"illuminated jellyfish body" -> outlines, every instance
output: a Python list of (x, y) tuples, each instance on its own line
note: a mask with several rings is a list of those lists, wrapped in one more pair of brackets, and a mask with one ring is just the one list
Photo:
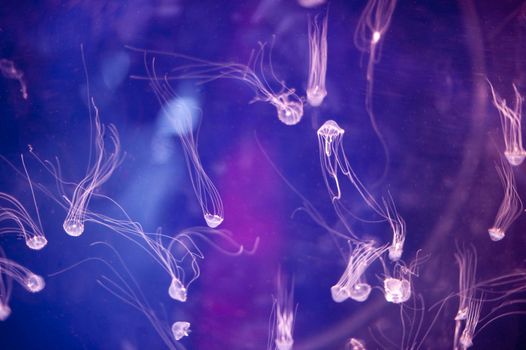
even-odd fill
[(460, 348), (464, 350), (472, 346), (476, 328), (479, 322), (483, 300), (481, 299), (474, 299), (469, 302), (467, 317), (466, 316), (465, 325), (461, 335), (459, 341)]
[(368, 267), (387, 250), (387, 246), (375, 247), (375, 242), (363, 242), (355, 244), (354, 249), (350, 243), (351, 251), (347, 266), (344, 272), (337, 283), (331, 287), (331, 293), (332, 299), (336, 302), (341, 303), (349, 298), (359, 302), (367, 300), (371, 291), (371, 286), (365, 282), (364, 274)]
[(355, 338), (351, 338), (348, 343), (346, 347), (347, 350), (366, 350), (366, 348), (364, 344), (361, 340)]
[(192, 185), (203, 214), (206, 223), (209, 227), (214, 228), (218, 227), (224, 220), (224, 211), (221, 197), (217, 189), (205, 171), (201, 162), (197, 148), (197, 140), (193, 133), (193, 120), (197, 119), (196, 115), (199, 111), (190, 99), (177, 98), (168, 82), (158, 79), (155, 72), (155, 60), (152, 60), (151, 70), (145, 60), (145, 66), (150, 79), (150, 83), (161, 105), (165, 117), (172, 125), (178, 135), (184, 150), (184, 153)]
[(184, 337), (188, 336), (190, 332), (190, 323), (185, 321), (177, 321), (172, 324), (171, 330), (173, 335), (176, 341), (177, 340), (178, 341)]
[(321, 19), (321, 29), (319, 23), (319, 17), (316, 16), (309, 20), (308, 26), (309, 40), (309, 73), (307, 90), (306, 91), (308, 103), (313, 107), (317, 107), (321, 105), (327, 94), (326, 87), (327, 55), (327, 29), (328, 25), (327, 14)]
[(298, 3), (302, 6), (306, 8), (312, 8), (323, 4), (326, 3), (326, 0), (298, 0)]
[(14, 79), (18, 81), (20, 85), (20, 91), (22, 95), (23, 99), (27, 100), (28, 96), (26, 83), (23, 77), (23, 72), (17, 69), (12, 61), (5, 59), (0, 59), (0, 71), (5, 78), (10, 79)]
[[(11, 313), (11, 309), (9, 305), (9, 301), (11, 296), (12, 288), (12, 279), (9, 275), (5, 274), (2, 268), (0, 266), (0, 321), (5, 321), (9, 317)], [(3, 251), (0, 251), (1, 256), (3, 257)]]
[(512, 168), (506, 162), (501, 162), (501, 167), (496, 167), (500, 179), (504, 190), (504, 197), (499, 208), (493, 225), (488, 231), (491, 241), (497, 241), (503, 239), (507, 231), (513, 222), (519, 217), (523, 210), (523, 205), (516, 188), (516, 183)]
[(513, 87), (515, 94), (515, 104), (513, 110), (508, 106), (506, 100), (500, 97), (495, 91), (491, 83), (488, 81), (492, 94), (494, 107), (495, 106), (499, 113), (505, 145), (505, 150), (504, 154), (509, 163), (514, 166), (521, 165), (526, 156), (526, 152), (523, 147), (522, 142), (521, 120), (522, 116), (522, 105), (524, 99), (519, 92), (516, 86), (513, 83)]
[(384, 204), (385, 208), (386, 218), (391, 228), (393, 235), (392, 243), (389, 248), (388, 256), (391, 261), (397, 261), (401, 258), (403, 251), (405, 241), (406, 233), (405, 221), (403, 219), (398, 213), (396, 207), (392, 198), (389, 193), (389, 199), (387, 200), (384, 199)]
[[(99, 112), (93, 100), (91, 101), (95, 114), (93, 122), (94, 128), (93, 132), (94, 136), (93, 144), (95, 157), (84, 178), (76, 185), (71, 199), (66, 199), (69, 204), (69, 209), (66, 217), (63, 223), (63, 228), (66, 233), (73, 237), (77, 237), (83, 234), (87, 210), (89, 203), (94, 191), (107, 181), (121, 162), (120, 145), (119, 135), (114, 125), (105, 126), (101, 124), (99, 117)], [(104, 138), (107, 129), (109, 136), (114, 150), (110, 153), (106, 150)]]
[[(195, 79), (205, 83), (211, 81), (222, 78), (238, 80), (243, 81), (253, 89), (256, 93), (255, 101), (268, 102), (276, 108), (278, 119), (283, 123), (287, 125), (294, 125), (300, 122), (303, 116), (303, 100), (296, 94), (294, 89), (286, 87), (283, 81), (277, 79), (272, 68), (271, 59), (269, 53), (269, 68), (273, 84), (279, 87), (277, 90), (273, 89), (264, 73), (265, 45), (262, 43), (260, 49), (252, 58), (248, 65), (236, 63), (227, 63), (213, 62), (175, 53), (129, 48), (138, 51), (143, 52), (146, 60), (148, 55), (159, 55), (171, 57), (175, 60), (181, 60), (181, 65), (171, 70), (168, 74), (154, 78), (159, 80)], [(152, 76), (144, 77), (134, 76), (131, 78), (152, 80)]]
[(419, 257), (417, 252), (417, 257), (407, 266), (402, 262), (396, 262), (391, 276), (389, 273), (386, 265), (382, 258), (385, 275), (383, 283), (384, 289), (384, 295), (387, 302), (398, 304), (404, 303), (411, 298), (413, 286), (412, 285), (412, 276), (418, 276), (418, 266), (423, 262), (423, 258)]
[[(272, 320), (270, 334), (270, 339), (274, 341), (275, 347), (276, 350), (291, 350), (294, 343), (294, 337), (293, 337), (295, 313), (293, 285), (289, 286), (285, 275), (280, 272), (279, 271), (277, 279), (277, 296), (274, 302), (272, 313)], [(269, 343), (268, 349), (272, 348)]]
[(47, 245), (47, 240), (43, 232), (37, 207), (36, 211), (37, 211), (38, 224), (33, 220), (31, 216), (22, 204), (14, 197), (6, 193), (0, 192), (0, 223), (5, 222), (13, 222), (15, 226), (0, 226), (0, 234), (13, 233), (23, 237), (28, 248), (35, 250), (39, 250), (43, 248)]
[(23, 287), (28, 291), (32, 293), (37, 293), (44, 289), (45, 285), (44, 279), (40, 276), (30, 271), (30, 270), (15, 262), (2, 256), (0, 259), (0, 270), (7, 278), (11, 278)]

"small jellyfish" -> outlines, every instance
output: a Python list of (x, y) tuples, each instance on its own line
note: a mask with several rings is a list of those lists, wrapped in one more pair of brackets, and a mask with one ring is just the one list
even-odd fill
[(22, 71), (21, 71), (15, 67), (14, 62), (6, 59), (0, 59), (0, 71), (5, 78), (18, 80), (20, 86), (20, 90), (23, 99), (27, 100), (28, 96), (27, 90), (27, 86), (24, 79), (24, 75)]
[(459, 340), (459, 343), (462, 349), (464, 350), (472, 346), (476, 328), (479, 322), (483, 300), (482, 297), (478, 299), (470, 300), (468, 309), (468, 313), (467, 317), (465, 321), (465, 325)]
[(401, 258), (403, 251), (405, 241), (406, 233), (405, 221), (403, 219), (398, 213), (392, 197), (389, 192), (389, 199), (387, 200), (384, 199), (385, 213), (385, 217), (389, 224), (393, 233), (393, 237), (392, 242), (389, 248), (389, 252), (388, 256), (391, 261), (397, 261)]
[[(3, 273), (3, 270), (0, 265), (0, 321), (5, 321), (9, 317), (11, 313), (11, 309), (9, 303), (11, 295), (12, 287), (12, 278), (8, 275)], [(0, 256), (4, 257), (4, 252), (0, 249)]]
[(311, 8), (322, 5), (322, 4), (326, 3), (327, 0), (298, 0), (299, 5), (300, 5), (306, 8)]
[(274, 302), (272, 314), (275, 318), (273, 316), (273, 321), (271, 325), (271, 339), (274, 339), (276, 350), (291, 350), (294, 343), (294, 337), (293, 337), (295, 313), (294, 300), (293, 283), (289, 286), (285, 275), (279, 271), (277, 279), (277, 296)]
[[(243, 81), (257, 93), (252, 102), (260, 101), (269, 103), (276, 108), (278, 119), (283, 123), (290, 126), (295, 125), (301, 121), (303, 116), (303, 100), (295, 93), (295, 89), (287, 87), (282, 80), (278, 80), (273, 70), (269, 49), (268, 58), (268, 70), (272, 79), (268, 79), (265, 73), (265, 62), (266, 56), (264, 43), (260, 43), (260, 49), (252, 55), (248, 65), (236, 63), (229, 63), (213, 62), (176, 53), (129, 48), (143, 53), (146, 61), (149, 55), (155, 55), (169, 57), (175, 60), (180, 60), (181, 64), (174, 68), (167, 74), (161, 76), (153, 75), (154, 79), (164, 81), (186, 79), (196, 79), (204, 83), (224, 78)], [(131, 76), (136, 79), (145, 79), (151, 81), (152, 75), (148, 73), (148, 77)], [(271, 85), (279, 87), (272, 89)]]
[(386, 301), (397, 304), (406, 302), (410, 298), (411, 294), (411, 286), (409, 280), (404, 279), (392, 278), (386, 278), (384, 281), (384, 287), (385, 297)]
[(373, 109), (374, 65), (379, 62), (381, 53), (381, 46), (382, 40), (390, 25), (393, 13), (396, 6), (397, 0), (368, 0), (367, 4), (361, 15), (354, 34), (354, 42), (356, 47), (363, 53), (369, 53), (366, 77), (367, 83), (365, 104), (370, 118), (373, 129), (381, 143), (386, 157), (386, 167), (384, 170), (384, 175), (387, 170), (387, 166), (389, 162), (389, 151), (385, 140), (378, 127)]
[[(70, 199), (64, 196), (70, 206), (66, 217), (63, 223), (63, 228), (66, 233), (73, 237), (77, 237), (83, 234), (87, 211), (90, 200), (96, 190), (110, 178), (113, 173), (120, 164), (122, 160), (120, 149), (120, 142), (118, 132), (114, 125), (106, 125), (101, 124), (99, 116), (99, 111), (93, 99), (91, 99), (91, 104), (95, 112), (93, 123), (95, 128), (91, 131), (94, 135), (93, 143), (95, 156), (92, 165), (88, 169), (86, 175), (76, 186)], [(114, 150), (110, 153), (106, 150), (104, 138), (107, 130), (111, 141)], [(90, 119), (91, 117), (91, 106), (90, 108)]]
[(375, 242), (361, 242), (354, 245), (354, 250), (350, 242), (351, 251), (347, 267), (339, 280), (335, 285), (331, 287), (331, 295), (333, 300), (339, 303), (344, 301), (349, 298), (359, 302), (365, 301), (368, 297), (371, 291), (371, 286), (364, 281), (364, 274), (368, 267), (387, 250), (387, 246), (375, 247)]
[(366, 348), (362, 340), (357, 339), (355, 338), (351, 338), (348, 343), (346, 347), (346, 350), (366, 350)]
[(511, 166), (505, 162), (501, 162), (501, 167), (496, 167), (500, 179), (504, 190), (504, 197), (499, 208), (493, 225), (488, 231), (491, 241), (497, 241), (503, 239), (507, 231), (514, 221), (519, 217), (523, 210), (523, 205), (516, 188), (515, 178)]
[(169, 290), (169, 295), (172, 299), (177, 300), (182, 302), (186, 302), (187, 298), (187, 291), (183, 284), (181, 283), (177, 277), (174, 277), (170, 285)]
[(4, 321), (10, 316), (11, 312), (11, 308), (6, 304), (0, 303), (0, 321)]
[(0, 257), (0, 271), (8, 277), (14, 280), (28, 291), (34, 293), (40, 292), (44, 289), (45, 285), (44, 279), (40, 276), (34, 273), (28, 269), (17, 263), (11, 260), (4, 257)]
[(519, 92), (515, 84), (512, 85), (515, 93), (515, 104), (513, 110), (508, 106), (506, 100), (500, 97), (495, 91), (492, 85), (488, 80), (493, 99), (493, 104), (498, 110), (502, 127), (503, 136), (505, 143), (505, 150), (504, 154), (509, 163), (513, 166), (517, 166), (523, 163), (526, 156), (526, 152), (523, 147), (522, 142), (521, 120), (522, 116), (522, 104), (524, 99)]
[(328, 17), (326, 13), (321, 20), (321, 29), (319, 23), (319, 16), (315, 16), (308, 21), (309, 44), (309, 73), (307, 89), (307, 100), (310, 105), (314, 107), (317, 107), (321, 105), (327, 94), (325, 80), (326, 82), (327, 60), (327, 35)]
[(35, 293), (39, 292), (44, 289), (45, 285), (44, 279), (40, 276), (35, 274), (31, 274), (25, 278), (25, 286), (28, 291)]
[(188, 336), (191, 331), (190, 330), (190, 323), (185, 321), (178, 321), (173, 323), (171, 329), (174, 339), (177, 341), (181, 340), (184, 337)]

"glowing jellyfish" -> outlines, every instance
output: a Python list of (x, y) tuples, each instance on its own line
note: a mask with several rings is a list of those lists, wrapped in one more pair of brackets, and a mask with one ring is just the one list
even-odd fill
[[(9, 317), (11, 313), (11, 309), (9, 303), (11, 295), (12, 287), (12, 280), (8, 274), (4, 274), (3, 270), (0, 266), (0, 321), (5, 321)], [(3, 258), (3, 251), (0, 250), (0, 254)]]
[(171, 329), (173, 336), (176, 341), (178, 341), (184, 337), (188, 336), (190, 332), (190, 323), (185, 321), (178, 321), (173, 323)]
[(460, 337), (459, 342), (461, 349), (466, 349), (472, 346), (476, 328), (479, 322), (483, 300), (482, 298), (478, 299), (470, 300), (468, 308), (468, 312), (464, 328)]
[(523, 98), (514, 83), (513, 87), (515, 94), (515, 102), (513, 110), (508, 106), (506, 100), (501, 98), (495, 91), (492, 85), (488, 80), (493, 99), (493, 104), (498, 110), (502, 127), (503, 136), (505, 143), (505, 150), (504, 154), (509, 163), (514, 166), (521, 165), (526, 156), (526, 152), (523, 147), (522, 142), (521, 120), (522, 116), (522, 108)]
[(186, 302), (187, 298), (187, 290), (185, 286), (183, 284), (177, 277), (173, 277), (169, 289), (169, 295), (172, 299), (177, 300), (182, 302)]
[(0, 271), (5, 275), (14, 280), (28, 291), (34, 293), (39, 292), (44, 289), (45, 285), (44, 279), (40, 276), (32, 272), (28, 269), (17, 263), (4, 257), (0, 257)]
[(354, 250), (350, 243), (351, 251), (347, 267), (339, 280), (335, 285), (331, 287), (331, 295), (333, 300), (339, 303), (344, 301), (349, 298), (359, 302), (365, 301), (368, 297), (371, 291), (371, 286), (365, 282), (364, 274), (368, 267), (387, 250), (387, 246), (375, 247), (375, 242), (362, 242), (355, 244)]
[(276, 350), (291, 350), (294, 343), (294, 337), (293, 337), (295, 313), (293, 285), (288, 286), (285, 275), (280, 272), (277, 279), (277, 296), (273, 308), (273, 314), (275, 318), (272, 325), (271, 336), (274, 340)]
[(387, 160), (384, 175), (388, 165), (389, 161), (389, 151), (386, 143), (382, 135), (379, 130), (373, 110), (373, 94), (374, 72), (374, 65), (379, 62), (380, 58), (382, 40), (390, 25), (393, 13), (396, 6), (397, 0), (368, 0), (367, 4), (361, 15), (354, 34), (354, 42), (356, 47), (363, 53), (369, 54), (366, 77), (367, 81), (366, 96), (365, 104), (371, 121), (372, 126), (382, 145)]
[(206, 223), (210, 228), (215, 228), (223, 222), (224, 218), (224, 210), (221, 197), (217, 189), (205, 171), (200, 159), (197, 147), (197, 139), (193, 133), (193, 121), (197, 119), (195, 116), (199, 111), (193, 100), (189, 99), (180, 98), (176, 96), (168, 82), (158, 79), (155, 72), (155, 60), (152, 60), (151, 71), (145, 60), (145, 67), (150, 78), (150, 83), (161, 105), (165, 118), (170, 122), (177, 133), (183, 147), (188, 170), (194, 191), (201, 208)]
[(523, 205), (516, 188), (515, 180), (512, 168), (506, 162), (501, 162), (501, 167), (496, 167), (500, 179), (504, 190), (504, 197), (499, 208), (493, 225), (488, 231), (491, 241), (497, 241), (503, 239), (507, 231), (513, 222), (519, 217), (523, 210)]
[(326, 82), (327, 60), (327, 35), (328, 17), (326, 13), (321, 22), (321, 29), (319, 23), (319, 16), (316, 16), (309, 20), (308, 30), (309, 34), (309, 73), (307, 91), (306, 89), (308, 103), (314, 107), (320, 106), (327, 94), (325, 80)]
[(27, 100), (28, 96), (26, 83), (23, 77), (23, 72), (19, 70), (15, 67), (14, 62), (6, 59), (0, 59), (0, 71), (5, 78), (10, 79), (14, 79), (18, 81), (20, 85), (20, 91), (23, 98)]
[(391, 228), (393, 235), (392, 243), (389, 248), (389, 252), (388, 256), (391, 261), (397, 261), (401, 258), (403, 251), (405, 241), (406, 233), (405, 221), (403, 219), (398, 213), (396, 207), (392, 198), (389, 193), (389, 199), (387, 200), (384, 199), (384, 204), (385, 208), (386, 218)]
[[(277, 79), (272, 68), (271, 59), (269, 53), (269, 67), (270, 73), (273, 79), (269, 81), (263, 72), (264, 71), (265, 49), (265, 44), (260, 44), (260, 49), (251, 59), (248, 65), (236, 63), (225, 63), (213, 62), (175, 53), (138, 49), (129, 47), (130, 49), (145, 53), (145, 61), (148, 56), (153, 54), (170, 57), (175, 60), (180, 59), (183, 63), (179, 66), (171, 70), (170, 73), (154, 79), (159, 79), (164, 81), (182, 79), (196, 79), (204, 83), (222, 78), (238, 80), (243, 81), (256, 91), (256, 96), (253, 101), (257, 101), (268, 102), (276, 108), (278, 119), (283, 123), (287, 125), (294, 125), (300, 122), (303, 116), (303, 100), (296, 94), (294, 89), (286, 87), (283, 81)], [(145, 77), (133, 76), (131, 78), (151, 80), (151, 76)], [(278, 87), (278, 89), (272, 88), (270, 83)]]
[(15, 226), (0, 227), (0, 234), (9, 233), (14, 233), (23, 237), (28, 248), (35, 250), (39, 250), (43, 248), (47, 245), (47, 240), (43, 232), (38, 212), (38, 208), (36, 209), (38, 221), (38, 224), (33, 220), (31, 216), (22, 204), (14, 197), (6, 193), (0, 192), (0, 222), (6, 221), (15, 223)]
[(298, 3), (302, 6), (306, 8), (311, 8), (322, 5), (322, 4), (326, 3), (326, 0), (298, 0)]
[(419, 250), (415, 259), (408, 266), (403, 262), (400, 261), (395, 263), (392, 276), (388, 273), (387, 267), (383, 259), (381, 259), (384, 269), (385, 275), (383, 283), (384, 289), (384, 295), (387, 302), (398, 304), (404, 303), (411, 298), (413, 286), (412, 285), (412, 280), (413, 276), (418, 276), (418, 267), (427, 257), (419, 257)]
[(366, 350), (366, 348), (363, 342), (363, 341), (360, 340), (355, 338), (351, 338), (348, 343), (346, 347), (347, 350)]
[[(95, 112), (95, 116), (93, 121), (94, 128), (93, 132), (94, 136), (93, 144), (95, 156), (93, 160), (93, 164), (89, 167), (86, 175), (76, 186), (70, 200), (66, 198), (69, 204), (69, 209), (66, 217), (63, 223), (63, 228), (66, 233), (71, 236), (76, 237), (80, 236), (84, 231), (87, 208), (94, 191), (107, 181), (121, 162), (120, 143), (118, 132), (114, 125), (102, 125), (99, 118), (99, 112), (92, 98), (91, 103)], [(104, 138), (107, 129), (109, 136), (114, 150), (110, 153), (106, 150)], [(90, 165), (92, 160), (90, 158)]]

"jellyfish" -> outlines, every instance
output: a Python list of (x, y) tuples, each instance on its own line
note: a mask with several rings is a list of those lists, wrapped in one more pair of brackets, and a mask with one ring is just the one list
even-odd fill
[(291, 350), (293, 346), (294, 342), (293, 334), (294, 328), (295, 313), (294, 300), (293, 283), (289, 286), (285, 275), (279, 271), (277, 279), (277, 296), (274, 302), (272, 316), (273, 321), (271, 327), (270, 337), (273, 338), (276, 350)]
[(371, 122), (373, 129), (381, 143), (386, 157), (386, 167), (384, 170), (384, 175), (387, 170), (387, 166), (389, 162), (389, 151), (385, 140), (377, 125), (376, 118), (374, 113), (373, 102), (374, 66), (380, 59), (382, 40), (390, 25), (393, 13), (396, 6), (397, 0), (368, 0), (367, 4), (361, 15), (354, 34), (354, 43), (358, 50), (369, 55), (366, 73), (367, 86), (366, 89), (366, 99), (365, 103)]
[(177, 131), (180, 140), (184, 150), (185, 157), (193, 188), (201, 208), (205, 222), (210, 228), (215, 228), (223, 222), (224, 218), (224, 210), (221, 197), (217, 189), (205, 171), (201, 162), (197, 148), (197, 138), (194, 136), (192, 128), (192, 117), (197, 112), (195, 107), (188, 101), (176, 98), (175, 94), (167, 81), (158, 79), (155, 70), (155, 60), (153, 58), (151, 70), (145, 60), (145, 67), (150, 78), (150, 83), (161, 105), (164, 114)]
[(298, 3), (303, 7), (308, 8), (312, 8), (323, 4), (327, 1), (325, 0), (298, 0)]
[(386, 218), (391, 228), (393, 235), (392, 243), (389, 248), (389, 252), (388, 256), (391, 261), (397, 261), (401, 258), (405, 241), (406, 233), (406, 228), (404, 219), (398, 214), (397, 210), (391, 195), (389, 194), (389, 199), (387, 200), (384, 199), (384, 204), (385, 208)]
[(522, 142), (522, 135), (521, 126), (523, 95), (522, 97), (514, 83), (513, 86), (515, 94), (515, 102), (513, 110), (508, 106), (506, 100), (500, 97), (495, 91), (490, 81), (488, 80), (493, 99), (493, 103), (499, 113), (505, 145), (505, 150), (504, 154), (509, 163), (513, 166), (517, 166), (523, 163), (526, 156), (526, 152), (523, 147)]
[(491, 241), (498, 241), (503, 239), (507, 231), (513, 222), (519, 217), (523, 210), (523, 205), (516, 188), (516, 184), (513, 171), (510, 165), (504, 162), (501, 162), (501, 167), (496, 166), (496, 168), (504, 190), (504, 197), (499, 208), (493, 225), (488, 231)]
[(366, 350), (366, 348), (363, 342), (363, 341), (360, 340), (355, 338), (351, 338), (348, 343), (346, 347), (347, 350)]
[(331, 287), (331, 296), (334, 301), (340, 303), (349, 298), (359, 302), (367, 300), (371, 291), (371, 286), (365, 281), (364, 274), (368, 267), (388, 249), (387, 245), (376, 247), (374, 241), (357, 243), (354, 248), (349, 243), (351, 251), (346, 269), (337, 283)]
[(413, 288), (412, 281), (413, 276), (419, 276), (418, 268), (428, 257), (420, 257), (420, 251), (418, 251), (415, 259), (408, 265), (401, 261), (397, 261), (394, 266), (392, 275), (389, 274), (387, 267), (383, 259), (381, 258), (385, 274), (383, 282), (384, 290), (384, 295), (387, 302), (398, 304), (407, 302), (411, 298)]
[(309, 37), (309, 71), (308, 84), (306, 92), (308, 102), (311, 106), (316, 107), (320, 106), (327, 94), (325, 83), (327, 66), (327, 35), (328, 17), (326, 13), (321, 20), (321, 28), (319, 22), (319, 16), (315, 16), (311, 19), (309, 19), (308, 27)]
[(13, 79), (18, 81), (20, 85), (20, 90), (23, 99), (27, 100), (28, 96), (27, 89), (27, 85), (26, 85), (23, 72), (16, 68), (14, 62), (10, 60), (4, 59), (0, 59), (0, 71), (5, 78), (9, 79)]
[[(255, 55), (253, 55), (248, 65), (236, 63), (227, 63), (213, 62), (176, 53), (170, 53), (158, 51), (138, 49), (129, 47), (130, 49), (144, 53), (146, 61), (147, 56), (156, 54), (182, 60), (185, 63), (173, 69), (169, 73), (154, 79), (168, 80), (191, 79), (196, 79), (204, 83), (223, 78), (238, 80), (243, 81), (256, 92), (256, 96), (252, 102), (260, 101), (269, 103), (276, 108), (278, 119), (286, 125), (292, 126), (300, 122), (303, 116), (303, 100), (295, 93), (295, 89), (287, 87), (283, 81), (277, 79), (272, 68), (271, 59), (269, 53), (269, 68), (272, 78), (273, 85), (278, 86), (278, 89), (272, 88), (264, 72), (265, 48), (265, 44), (260, 44), (260, 48)], [(152, 77), (148, 77), (132, 76), (132, 78), (139, 79), (145, 79), (151, 81)]]
[[(5, 321), (9, 317), (11, 313), (11, 309), (9, 305), (12, 289), (12, 279), (9, 275), (5, 274), (0, 265), (0, 321)], [(4, 254), (2, 250), (0, 250), (0, 255), (4, 258)]]
[(184, 337), (188, 336), (190, 332), (190, 323), (185, 321), (177, 321), (172, 324), (171, 330), (175, 339), (175, 340), (179, 341), (180, 340)]
[[(100, 123), (99, 111), (92, 98), (91, 103), (95, 112), (94, 123), (94, 139), (93, 141), (95, 153), (94, 161), (93, 165), (89, 166), (85, 177), (76, 185), (73, 193), (70, 199), (65, 197), (69, 204), (69, 209), (66, 217), (63, 223), (63, 229), (69, 236), (76, 237), (83, 234), (86, 217), (87, 208), (95, 190), (96, 190), (110, 178), (113, 173), (120, 164), (122, 160), (120, 153), (120, 142), (117, 130), (112, 124), (106, 126)], [(113, 150), (110, 154), (106, 149), (104, 138), (107, 129), (111, 142), (113, 146)]]
[(473, 299), (469, 301), (468, 310), (467, 316), (465, 321), (465, 325), (459, 340), (460, 349), (465, 350), (473, 345), (473, 339), (475, 335), (475, 330), (479, 322), (483, 300), (483, 296), (478, 299)]
[(45, 282), (43, 278), (21, 265), (9, 259), (4, 256), (0, 256), (0, 270), (3, 274), (9, 278), (11, 278), (28, 291), (28, 292), (35, 293), (39, 292), (43, 290), (45, 286)]

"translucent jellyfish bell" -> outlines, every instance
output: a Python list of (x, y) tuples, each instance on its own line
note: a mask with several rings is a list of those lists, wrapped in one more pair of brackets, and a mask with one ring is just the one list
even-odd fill
[(460, 338), (460, 344), (461, 344), (463, 349), (466, 349), (472, 346), (473, 346), (473, 336), (464, 330)]
[(410, 298), (411, 294), (411, 288), (409, 280), (404, 279), (390, 278), (385, 278), (384, 283), (385, 299), (389, 302), (398, 304), (406, 301)]
[(47, 240), (44, 236), (34, 236), (26, 240), (26, 245), (31, 249), (35, 250), (39, 250), (45, 247), (46, 246), (48, 241)]
[(64, 231), (69, 235), (73, 237), (77, 237), (81, 235), (84, 231), (84, 224), (78, 220), (65, 220), (63, 224)]
[(491, 240), (494, 241), (498, 241), (502, 240), (505, 236), (505, 232), (501, 229), (499, 228), (493, 227), (489, 229), (488, 228), (488, 232)]
[(303, 114), (303, 104), (300, 102), (288, 101), (287, 97), (280, 97), (279, 99), (283, 101), (276, 105), (279, 120), (285, 124), (291, 126), (295, 125), (301, 121)]
[(334, 120), (328, 120), (318, 129), (317, 133), (319, 138), (324, 139), (325, 143), (325, 151), (326, 155), (330, 157), (332, 152), (330, 145), (336, 139), (344, 134), (345, 130), (340, 127)]
[(371, 292), (371, 287), (369, 284), (365, 283), (356, 283), (349, 291), (349, 297), (354, 300), (358, 302), (363, 302), (368, 299), (369, 296)]
[(521, 150), (513, 150), (515, 151), (507, 152), (509, 151), (504, 152), (506, 158), (511, 165), (516, 166), (517, 166), (523, 163), (523, 162), (526, 157), (526, 152), (525, 152)]
[(178, 278), (174, 277), (171, 283), (168, 291), (171, 298), (178, 301), (182, 302), (186, 302), (187, 298), (187, 291), (183, 284), (182, 283)]
[(396, 243), (396, 244), (389, 247), (388, 254), (390, 260), (393, 261), (397, 261), (401, 258), (403, 251), (403, 247), (400, 243)]
[(210, 228), (215, 228), (218, 226), (223, 222), (224, 218), (218, 215), (210, 214), (211, 213), (206, 213), (204, 216), (204, 218), (207, 224)]
[(350, 297), (349, 293), (347, 289), (339, 285), (335, 285), (331, 287), (331, 296), (332, 298), (335, 302), (340, 303), (344, 301)]
[(10, 316), (11, 312), (9, 305), (5, 304), (0, 304), (0, 321), (4, 321)]
[(25, 286), (28, 291), (35, 293), (39, 292), (44, 289), (45, 285), (45, 283), (44, 279), (40, 276), (35, 274), (30, 274), (32, 275), (29, 275), (25, 282)]
[(320, 106), (327, 95), (326, 91), (319, 88), (320, 87), (316, 87), (312, 90), (308, 90), (307, 93), (307, 97), (309, 102), (311, 106), (316, 107)]
[(185, 321), (177, 321), (179, 322), (174, 322), (171, 328), (171, 329), (174, 339), (178, 341), (184, 337), (189, 335), (190, 331), (190, 323)]
[(468, 309), (466, 306), (465, 308), (459, 309), (456, 316), (455, 317), (455, 321), (457, 321), (466, 320), (467, 318), (468, 313)]

